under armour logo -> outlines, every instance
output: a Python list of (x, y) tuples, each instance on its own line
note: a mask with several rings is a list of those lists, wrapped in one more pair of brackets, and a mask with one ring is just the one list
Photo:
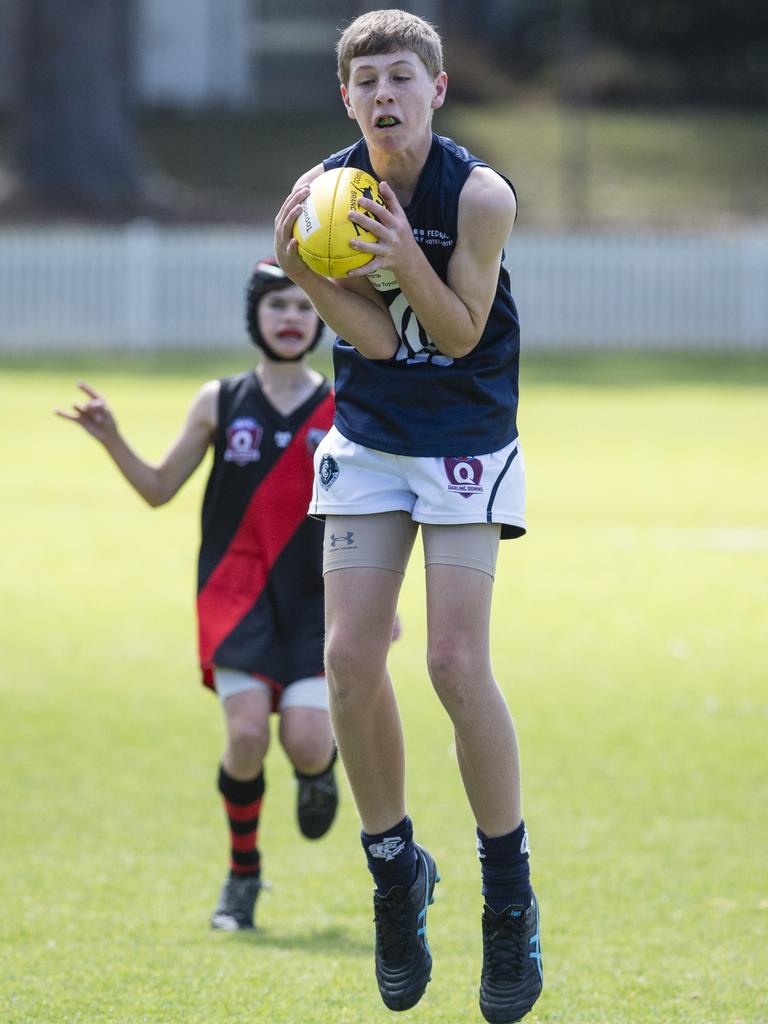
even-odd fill
[(329, 535), (330, 547), (335, 550), (338, 550), (338, 547), (343, 546), (348, 548), (353, 545), (354, 535), (354, 531), (347, 531), (346, 534), (340, 535), (333, 534)]

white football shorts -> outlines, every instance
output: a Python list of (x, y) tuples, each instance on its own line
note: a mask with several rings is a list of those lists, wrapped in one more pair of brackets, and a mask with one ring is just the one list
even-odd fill
[(526, 533), (524, 461), (518, 439), (494, 453), (456, 457), (411, 457), (382, 452), (354, 443), (332, 427), (319, 444), (314, 457), (315, 474), (309, 515), (362, 515), (392, 511), (406, 511), (416, 523), (443, 525), (478, 523), (502, 523), (502, 537), (516, 537)]
[(329, 705), (327, 682), (324, 676), (310, 677), (292, 682), (276, 694), (273, 687), (258, 677), (236, 669), (214, 666), (214, 683), (216, 692), (222, 703), (234, 695), (253, 690), (263, 690), (272, 695), (274, 711), (282, 711), (289, 707), (302, 707), (328, 711)]

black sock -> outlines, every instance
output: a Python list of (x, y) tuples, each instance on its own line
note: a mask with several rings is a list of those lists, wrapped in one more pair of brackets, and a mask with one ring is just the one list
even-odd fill
[(260, 854), (258, 848), (258, 831), (259, 819), (265, 787), (264, 775), (263, 771), (253, 779), (244, 781), (233, 779), (221, 765), (219, 771), (218, 788), (223, 798), (229, 826), (231, 855), (230, 868), (232, 874), (240, 876), (258, 876), (260, 872)]
[(506, 835), (490, 838), (477, 827), (477, 845), (482, 874), (482, 890), (486, 905), (499, 914), (512, 904), (526, 908), (530, 905), (532, 894), (530, 880), (528, 839), (525, 824), (521, 821), (520, 826)]
[(374, 835), (361, 831), (361, 840), (367, 857), (368, 867), (374, 879), (377, 893), (384, 896), (395, 886), (402, 886), (409, 890), (417, 876), (417, 862), (415, 846), (413, 840), (413, 829), (411, 819), (407, 816), (395, 825), (382, 833)]

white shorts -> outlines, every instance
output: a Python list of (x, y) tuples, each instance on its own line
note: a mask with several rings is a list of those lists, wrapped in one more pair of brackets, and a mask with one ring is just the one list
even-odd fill
[[(315, 676), (293, 682), (281, 690), (273, 706), (273, 710), (281, 712), (289, 707), (301, 707), (329, 711), (327, 682), (325, 676)], [(230, 697), (240, 693), (255, 690), (263, 690), (275, 698), (275, 689), (262, 679), (242, 671), (216, 666), (213, 671), (215, 690), (222, 703)]]
[(502, 523), (501, 537), (518, 537), (526, 532), (524, 463), (521, 449), (517, 439), (502, 449), (489, 454), (459, 457), (410, 457), (376, 451), (349, 440), (333, 426), (319, 444), (314, 457), (315, 474), (309, 515), (362, 515), (392, 511), (406, 511), (415, 522), (440, 525), (479, 523)]

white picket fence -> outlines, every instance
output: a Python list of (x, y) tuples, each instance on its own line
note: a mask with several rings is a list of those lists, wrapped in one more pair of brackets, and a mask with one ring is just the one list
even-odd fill
[[(253, 264), (271, 251), (272, 239), (269, 229), (167, 228), (141, 222), (125, 228), (83, 229), (79, 228), (0, 230), (0, 352), (127, 350), (229, 347), (243, 343), (242, 311), (244, 283)], [(711, 235), (619, 234), (535, 234), (518, 232), (507, 248), (507, 261), (521, 318), (524, 345), (529, 348), (768, 348), (768, 232), (743, 232)]]

